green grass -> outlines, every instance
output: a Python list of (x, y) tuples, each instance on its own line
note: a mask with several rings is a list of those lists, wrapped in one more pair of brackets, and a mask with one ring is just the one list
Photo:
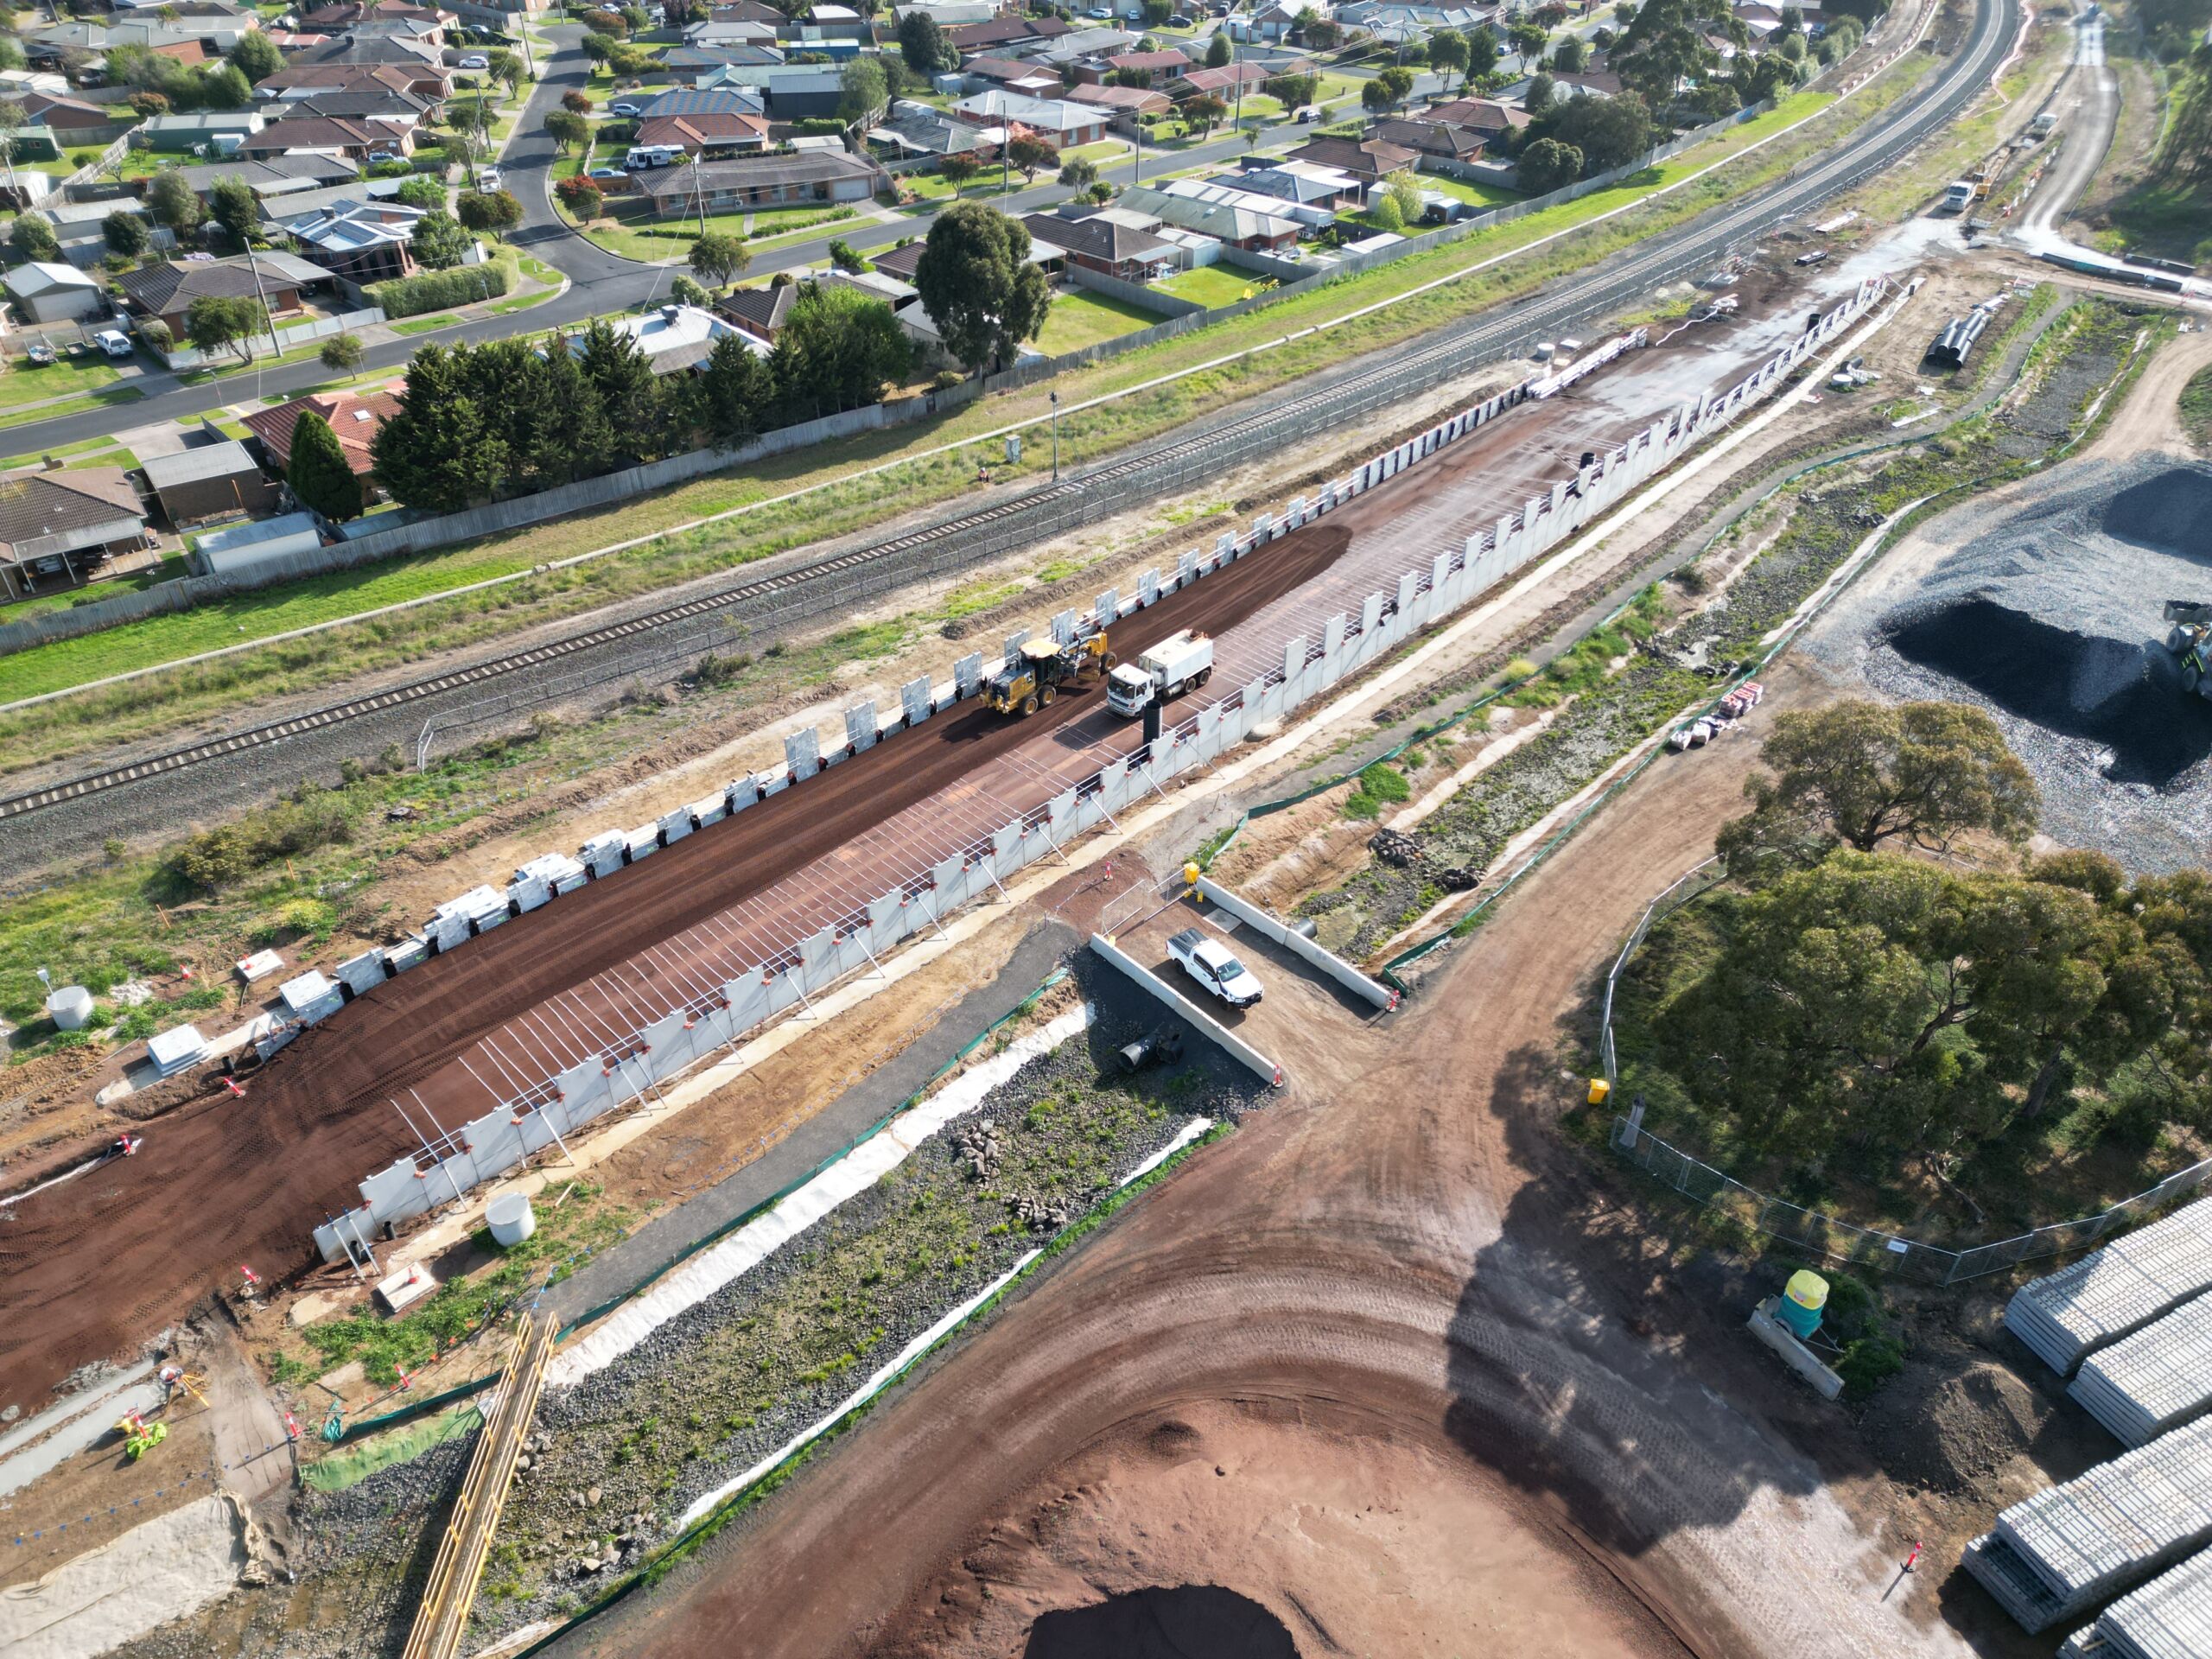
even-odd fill
[(30, 452), (0, 460), (0, 471), (38, 463), (49, 457), (58, 458), (89, 454), (117, 447), (118, 441), (111, 436), (102, 435), (54, 448)]
[(1165, 319), (1128, 302), (1080, 289), (1061, 294), (1053, 300), (1045, 327), (1033, 344), (1046, 355), (1058, 355), (1153, 326)]
[[(604, 249), (640, 260), (655, 261), (681, 258), (702, 232), (698, 218), (652, 220), (603, 218), (587, 227), (588, 238)], [(831, 207), (765, 210), (753, 213), (708, 214), (705, 220), (706, 231), (745, 237), (749, 245), (756, 247), (780, 236), (810, 232), (857, 218), (855, 207), (848, 205)], [(744, 226), (749, 217), (754, 228), (748, 236)]]
[(80, 362), (65, 358), (49, 365), (37, 365), (22, 359), (13, 359), (8, 371), (0, 376), (0, 409), (14, 408), (30, 402), (81, 395), (113, 384), (119, 378), (117, 369), (102, 356)]
[(2093, 239), (2101, 251), (2116, 254), (2134, 252), (2200, 264), (2212, 258), (2212, 192), (2177, 183), (2145, 183), (2115, 200), (2107, 209), (2112, 228), (2097, 232)]
[[(184, 555), (177, 553), (142, 569), (101, 581), (90, 586), (30, 597), (0, 607), (0, 622), (14, 621), (41, 613), (69, 609), (80, 603), (92, 603), (118, 593), (140, 591), (162, 581), (174, 580), (187, 574)], [(130, 468), (138, 464), (128, 450), (118, 449), (67, 463), (65, 469), (112, 465)]]
[(0, 413), (0, 428), (18, 426), (95, 410), (103, 407), (134, 403), (144, 397), (144, 392), (135, 385), (114, 388), (86, 397), (29, 409), (20, 408)]
[(1522, 194), (1499, 186), (1454, 179), (1440, 175), (1421, 175), (1418, 181), (1423, 191), (1435, 191), (1475, 206), (1491, 207), (1510, 205), (1525, 199)]
[(2184, 433), (2191, 442), (2201, 450), (2212, 449), (2212, 366), (2198, 370), (2184, 385), (2178, 400), (2178, 411)]
[(1219, 264), (1188, 270), (1152, 285), (1161, 291), (1212, 308), (1226, 306), (1276, 286), (1274, 281), (1230, 265)]

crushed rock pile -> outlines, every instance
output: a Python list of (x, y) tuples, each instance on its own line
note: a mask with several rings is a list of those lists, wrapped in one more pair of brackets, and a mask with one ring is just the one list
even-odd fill
[(2184, 688), (2178, 660), (2164, 648), (2166, 599), (2212, 599), (2212, 468), (2156, 454), (2082, 470), (2069, 486), (2024, 505), (1984, 510), (1989, 520), (1963, 548), (1927, 570), (1901, 601), (1894, 587), (1846, 599), (1807, 648), (1834, 667), (1847, 667), (1887, 696), (1971, 702), (1990, 710), (2044, 791), (2044, 830), (2063, 843), (2102, 849), (2136, 870), (2166, 870), (2201, 862), (2207, 803), (2212, 793), (2212, 703)]

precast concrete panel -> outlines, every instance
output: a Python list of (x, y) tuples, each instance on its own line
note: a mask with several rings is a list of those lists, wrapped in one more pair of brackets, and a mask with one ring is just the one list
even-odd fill
[(991, 837), (995, 871), (1002, 874), (1007, 867), (1006, 861), (1018, 856), (1021, 840), (1021, 827), (1018, 822), (993, 830)]
[(1430, 588), (1426, 620), (1433, 620), (1455, 608), (1458, 596), (1452, 590), (1452, 556), (1448, 552), (1436, 554), (1432, 560), (1429, 575)]
[(363, 994), (388, 978), (385, 954), (378, 950), (371, 950), (340, 963), (334, 971), (337, 979), (357, 995)]
[(906, 907), (902, 904), (900, 893), (892, 893), (878, 896), (868, 904), (869, 944), (879, 953), (893, 947), (911, 931)]
[(762, 791), (760, 779), (754, 774), (747, 773), (730, 783), (724, 791), (728, 811), (733, 816), (756, 804), (760, 798)]
[(1195, 550), (1179, 556), (1175, 586), (1179, 591), (1189, 586), (1195, 578), (1197, 553)]
[(1095, 603), (1094, 613), (1096, 626), (1102, 629), (1108, 629), (1121, 620), (1120, 598), (1117, 589), (1109, 588), (1099, 594)]
[(413, 1161), (400, 1160), (384, 1170), (374, 1173), (357, 1184), (362, 1200), (362, 1208), (369, 1213), (372, 1229), (398, 1213), (403, 1202), (416, 1196)]
[(803, 965), (807, 971), (809, 989), (813, 988), (816, 970), (825, 963), (835, 951), (835, 940), (830, 930), (824, 928), (802, 940), (799, 949)]
[(1133, 785), (1128, 767), (1121, 762), (1110, 762), (1102, 769), (1099, 798), (1103, 810), (1109, 813), (1118, 813), (1129, 798)]
[(657, 828), (662, 845), (671, 845), (693, 833), (693, 824), (688, 810), (680, 808), (663, 815), (658, 821)]
[(1324, 654), (1325, 658), (1335, 659), (1341, 654), (1350, 620), (1346, 613), (1340, 612), (1330, 616), (1325, 622), (1323, 638)]
[(622, 866), (626, 837), (621, 831), (607, 831), (593, 836), (582, 843), (578, 851), (579, 861), (586, 866), (594, 878), (609, 875)]
[(1292, 499), (1287, 506), (1285, 517), (1287, 524), (1292, 528), (1301, 527), (1307, 520), (1309, 515), (1306, 499), (1301, 495)]
[(1421, 582), (1421, 574), (1415, 570), (1402, 573), (1397, 581), (1395, 597), (1396, 606), (1395, 632), (1402, 639), (1414, 626), (1413, 612), (1414, 601)]
[(728, 1013), (733, 1032), (747, 1032), (766, 1017), (768, 996), (758, 968), (725, 983), (723, 989), (729, 1004)]
[(955, 683), (959, 696), (963, 700), (978, 696), (982, 682), (982, 654), (979, 652), (959, 658), (954, 664)]
[(1051, 635), (1056, 644), (1064, 645), (1076, 639), (1077, 613), (1074, 608), (1068, 608), (1054, 613), (1051, 620)]
[(1139, 601), (1141, 607), (1149, 607), (1158, 601), (1161, 575), (1156, 567), (1141, 573), (1139, 579)]
[(648, 1060), (655, 1078), (665, 1079), (687, 1067), (696, 1056), (693, 1043), (694, 1029), (690, 1027), (688, 1014), (679, 1007), (647, 1027)]
[(953, 855), (942, 861), (933, 869), (934, 890), (922, 898), (930, 906), (928, 913), (932, 919), (938, 919), (962, 903), (967, 896), (970, 869), (963, 858)]
[(704, 796), (689, 804), (686, 809), (695, 830), (705, 828), (727, 817), (729, 813), (728, 792), (724, 791)]
[(1309, 646), (1307, 638), (1301, 633), (1285, 643), (1282, 658), (1282, 671), (1286, 681), (1296, 676), (1302, 669)]
[(509, 884), (504, 890), (510, 905), (518, 914), (527, 913), (549, 903), (552, 896), (550, 889), (543, 880), (536, 878), (526, 878)]
[(460, 1134), (479, 1172), (486, 1179), (497, 1176), (520, 1161), (524, 1154), (521, 1139), (508, 1111), (500, 1108), (464, 1126)]
[(1354, 661), (1363, 661), (1374, 654), (1385, 596), (1378, 592), (1368, 594), (1362, 603), (1360, 634)]
[(1005, 638), (1002, 655), (1004, 664), (1009, 667), (1019, 662), (1020, 648), (1031, 637), (1032, 631), (1027, 628), (1019, 630)]
[(784, 741), (788, 775), (793, 782), (812, 777), (819, 768), (818, 736), (815, 728), (810, 726), (788, 734)]
[(1233, 532), (1223, 531), (1217, 535), (1214, 548), (1214, 563), (1217, 569), (1236, 556), (1236, 539)]
[(1272, 539), (1274, 534), (1274, 524), (1271, 515), (1262, 513), (1254, 520), (1249, 533), (1249, 545), (1255, 548)]
[(445, 916), (433, 918), (425, 929), (427, 937), (441, 954), (455, 947), (471, 937), (466, 918), (458, 915), (449, 914)]
[(879, 735), (875, 702), (871, 699), (848, 708), (843, 713), (847, 742), (856, 753), (873, 747)]

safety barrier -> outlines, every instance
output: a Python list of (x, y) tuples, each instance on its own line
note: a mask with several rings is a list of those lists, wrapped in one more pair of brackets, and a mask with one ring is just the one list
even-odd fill
[(1196, 884), (1197, 893), (1358, 996), (1386, 1012), (1396, 1008), (1400, 994), (1370, 977), (1310, 938), (1203, 874)]
[[(967, 903), (1005, 892), (1006, 879), (1103, 823), (1183, 772), (1210, 762), (1254, 731), (1365, 669), (1611, 509), (1638, 486), (1731, 421), (1866, 311), (1887, 285), (1875, 277), (1733, 388), (1682, 406), (1465, 541), (1366, 597), (1357, 615), (1340, 612), (1285, 643), (1280, 663), (1018, 819), (938, 859), (793, 949), (696, 995), (601, 1054), (522, 1090), (459, 1128), (422, 1134), (422, 1158), (405, 1158), (359, 1182), (360, 1203), (315, 1230), (324, 1260), (366, 1260), (378, 1231), (462, 1196), (598, 1117), (642, 1101), (654, 1086), (735, 1043), (747, 1032), (818, 994)], [(1452, 416), (1251, 526), (1180, 555), (1173, 571), (1147, 570), (1130, 595), (1108, 589), (1088, 613), (1065, 610), (1051, 620), (1052, 636), (1068, 641), (1109, 626), (1366, 493), (1527, 400), (1519, 386)], [(787, 737), (784, 766), (738, 779), (721, 798), (729, 816), (978, 694), (986, 677), (981, 652), (957, 661), (950, 682), (933, 686), (926, 676), (902, 687), (895, 713), (857, 703), (831, 734), (807, 728)], [(665, 842), (675, 814), (636, 833)], [(1004, 641), (1006, 660), (1015, 659), (1026, 630)]]
[(1104, 937), (1094, 934), (1090, 940), (1090, 948), (1104, 961), (1192, 1026), (1202, 1036), (1217, 1045), (1271, 1086), (1281, 1086), (1286, 1079), (1279, 1065), (1248, 1044), (1176, 991)]

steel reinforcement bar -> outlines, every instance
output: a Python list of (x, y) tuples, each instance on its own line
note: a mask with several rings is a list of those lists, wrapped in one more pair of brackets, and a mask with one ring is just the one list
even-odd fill
[(553, 1317), (526, 1312), (520, 1319), (498, 1389), (498, 1397), (480, 1434), (458, 1497), (441, 1542), (404, 1654), (404, 1659), (458, 1659), (477, 1587), (537, 1402), (558, 1326)]
[(790, 601), (811, 586), (829, 606), (854, 591), (846, 584), (864, 572), (887, 588), (913, 576), (892, 574), (950, 552), (953, 564), (970, 564), (1096, 519), (1427, 391), (1480, 362), (1512, 355), (1543, 335), (1598, 318), (1637, 294), (1700, 269), (1782, 219), (1802, 212), (1876, 172), (1945, 123), (1980, 90), (2008, 51), (2018, 22), (2005, 0), (1978, 0), (1974, 30), (1950, 71), (1827, 153), (1758, 192), (1686, 227), (1496, 315), (1445, 327), (1417, 346), (1199, 433), (1164, 441), (991, 506), (866, 547), (416, 682), (1, 799), (0, 822), (475, 686), (537, 670), (582, 652), (642, 641), (664, 629), (680, 630), (763, 600)]

